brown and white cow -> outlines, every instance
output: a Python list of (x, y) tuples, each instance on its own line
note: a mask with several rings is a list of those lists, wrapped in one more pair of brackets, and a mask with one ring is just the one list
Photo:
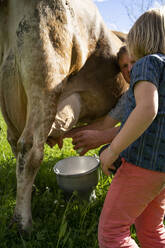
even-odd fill
[(110, 32), (106, 27), (97, 9), (91, 0), (0, 0), (0, 104), (2, 113), (8, 128), (7, 134), (8, 140), (17, 159), (17, 167), (16, 171), (17, 181), (17, 194), (16, 205), (14, 215), (14, 220), (18, 222), (23, 230), (27, 230), (31, 225), (32, 221), (31, 210), (31, 191), (34, 180), (43, 158), (44, 150), (44, 145), (49, 135), (55, 138), (72, 128), (72, 126), (80, 122), (89, 122), (103, 115), (114, 106), (120, 95), (125, 91), (127, 87), (126, 83), (122, 79), (116, 61), (116, 54), (122, 43), (114, 33)]

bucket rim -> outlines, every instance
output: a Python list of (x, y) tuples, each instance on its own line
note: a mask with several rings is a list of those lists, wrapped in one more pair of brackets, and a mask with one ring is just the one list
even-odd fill
[[(53, 168), (54, 172), (57, 176), (66, 177), (78, 177), (90, 174), (98, 169), (99, 165), (100, 165), (100, 161), (99, 158), (90, 156), (71, 156), (72, 157), (64, 158), (65, 159), (60, 160), (55, 164)], [(63, 172), (61, 172), (56, 168), (59, 161), (60, 163), (63, 160), (65, 160), (70, 158), (74, 158), (77, 157), (75, 158), (81, 157), (92, 158), (96, 160), (97, 162), (96, 166), (90, 170), (85, 172), (74, 174), (69, 174), (69, 175)]]

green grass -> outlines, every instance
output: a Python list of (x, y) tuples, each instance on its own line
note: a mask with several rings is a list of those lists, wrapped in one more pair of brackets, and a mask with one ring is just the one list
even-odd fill
[[(16, 195), (16, 177), (15, 173), (16, 167), (16, 162), (6, 138), (6, 126), (0, 112), (0, 248), (44, 248), (98, 248), (97, 231), (99, 217), (103, 204), (107, 190), (112, 178), (104, 176), (100, 170), (100, 179), (95, 191), (97, 197), (91, 201), (80, 200), (76, 192), (67, 202), (63, 193), (57, 185), (55, 175), (53, 172), (53, 167), (57, 161), (67, 157), (77, 155), (72, 146), (71, 139), (66, 139), (62, 150), (58, 149), (56, 146), (52, 149), (45, 145), (45, 155), (39, 171), (36, 177), (32, 195), (33, 229), (29, 237), (24, 237), (17, 232), (16, 225), (9, 229), (10, 220), (14, 211)], [(86, 155), (93, 155), (98, 153), (98, 149), (89, 151)], [(133, 226), (131, 229), (132, 237), (136, 239), (136, 234)]]

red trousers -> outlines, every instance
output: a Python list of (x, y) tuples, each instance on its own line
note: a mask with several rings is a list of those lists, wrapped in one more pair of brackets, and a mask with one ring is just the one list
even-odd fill
[(148, 170), (128, 163), (123, 158), (123, 162), (121, 166), (118, 170), (113, 180), (106, 197), (100, 218), (98, 232), (99, 244), (100, 248), (118, 248), (122, 247), (129, 248), (135, 248), (139, 247), (136, 243), (130, 236), (130, 225), (135, 224), (137, 236), (140, 243), (140, 248), (165, 248), (165, 229), (163, 223), (165, 212), (165, 173)]

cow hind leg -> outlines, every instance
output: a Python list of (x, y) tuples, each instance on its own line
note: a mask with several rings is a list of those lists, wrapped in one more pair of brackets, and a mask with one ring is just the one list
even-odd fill
[(19, 137), (19, 133), (18, 135), (16, 131), (14, 132), (12, 127), (12, 129), (8, 127), (7, 132), (7, 139), (11, 147), (13, 153), (16, 158), (17, 156), (17, 144)]
[(46, 140), (51, 127), (56, 110), (52, 100), (50, 96), (46, 96), (39, 99), (39, 98), (29, 99), (29, 103), (28, 107), (26, 124), (23, 132), (21, 136), (18, 141), (17, 148), (17, 167), (16, 171), (17, 181), (17, 190), (16, 205), (14, 213), (13, 221), (16, 221), (20, 225), (20, 229), (26, 231), (30, 230), (32, 225), (31, 204), (31, 200), (32, 186), (33, 184), (43, 158), (44, 148), (44, 144)]

